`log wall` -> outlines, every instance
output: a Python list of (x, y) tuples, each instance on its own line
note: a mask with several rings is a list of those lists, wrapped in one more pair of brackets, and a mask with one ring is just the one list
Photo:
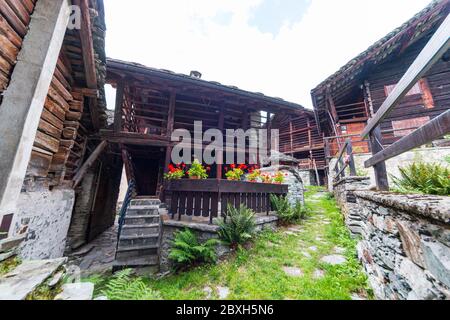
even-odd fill
[[(441, 58), (419, 82), (420, 91), (415, 90), (416, 94), (408, 94), (394, 109), (381, 125), (382, 130), (388, 130), (395, 129), (393, 125), (394, 120), (404, 128), (417, 126), (422, 120), (418, 119), (428, 117), (432, 119), (449, 109), (450, 105), (450, 61), (445, 61)], [(367, 80), (370, 84), (370, 90), (375, 112), (379, 109), (387, 97), (386, 86), (396, 84), (401, 78), (416, 58), (429, 39), (429, 37), (426, 37), (410, 47), (399, 57), (389, 62), (384, 63), (370, 73)], [(396, 136), (392, 133), (383, 135), (385, 144), (390, 144), (398, 140), (400, 131)]]

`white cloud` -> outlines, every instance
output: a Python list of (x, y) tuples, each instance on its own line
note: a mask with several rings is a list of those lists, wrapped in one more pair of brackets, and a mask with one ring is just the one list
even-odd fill
[[(262, 92), (267, 95), (276, 96), (311, 107), (310, 90), (352, 58), (389, 32), (400, 25), (428, 4), (428, 0), (313, 0), (302, 20), (283, 27), (277, 35), (263, 33), (248, 23), (252, 9), (264, 0), (174, 0), (168, 1), (140, 0), (127, 0), (125, 6), (123, 1), (105, 0), (107, 19), (107, 53), (110, 57), (137, 62), (153, 67), (168, 69), (182, 73), (188, 73), (192, 70), (202, 71), (204, 79), (218, 81), (225, 84), (234, 85), (246, 90)], [(229, 12), (233, 13), (230, 25), (221, 25), (216, 15)]]

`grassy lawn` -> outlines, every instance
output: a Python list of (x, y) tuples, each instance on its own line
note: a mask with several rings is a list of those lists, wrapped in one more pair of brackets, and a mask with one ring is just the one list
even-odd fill
[[(333, 200), (324, 193), (318, 193), (319, 189), (313, 188), (307, 192), (307, 204), (311, 209), (310, 217), (299, 225), (281, 229), (276, 232), (267, 232), (260, 234), (253, 244), (250, 250), (239, 250), (234, 257), (213, 266), (202, 267), (158, 280), (147, 278), (142, 279), (146, 285), (158, 292), (163, 299), (218, 299), (218, 287), (228, 288), (229, 292), (227, 299), (260, 299), (281, 300), (286, 299), (301, 300), (305, 299), (322, 300), (342, 300), (351, 299), (351, 295), (356, 293), (367, 297), (367, 285), (366, 278), (356, 258), (355, 242), (350, 237), (343, 223), (342, 217)], [(326, 255), (336, 254), (336, 249), (348, 260), (345, 264), (333, 266), (320, 261)], [(302, 271), (299, 277), (287, 275), (283, 269), (289, 267)], [(99, 294), (106, 280), (101, 278), (90, 278), (97, 283), (96, 290)], [(321, 277), (315, 277), (320, 271)], [(209, 293), (204, 289), (208, 288)]]

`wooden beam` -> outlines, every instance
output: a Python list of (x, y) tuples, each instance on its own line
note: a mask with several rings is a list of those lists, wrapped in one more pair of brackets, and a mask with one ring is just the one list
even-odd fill
[[(223, 150), (220, 150), (220, 153), (217, 158), (218, 160), (218, 162), (216, 166), (216, 174), (217, 180), (221, 180), (222, 179), (223, 167)], [(224, 107), (222, 106), (221, 105), (220, 110), (218, 125), (218, 127), (223, 133), (224, 127)]]
[(125, 81), (121, 80), (123, 81), (118, 82), (116, 93), (115, 109), (114, 116), (114, 132), (118, 133), (118, 132), (122, 131), (122, 109), (124, 100), (125, 88)]
[[(166, 134), (170, 141), (174, 128), (174, 122), (176, 106), (176, 95), (175, 91), (171, 91), (170, 93), (168, 117), (166, 130)], [(173, 149), (171, 145), (168, 145), (166, 149), (164, 172), (164, 173), (168, 173), (169, 170), (168, 167), (171, 162), (171, 157), (172, 149)]]
[(450, 13), (419, 55), (398, 83), (392, 92), (387, 98), (373, 118), (369, 122), (362, 134), (364, 138), (368, 136), (370, 132), (374, 130), (376, 126), (384, 120), (392, 110), (411, 89), (417, 82), (450, 48)]
[(352, 140), (350, 139), (347, 140), (347, 145), (346, 152), (349, 159), (350, 176), (357, 176), (357, 172), (356, 169), (354, 156), (353, 151)]
[(365, 162), (365, 167), (368, 168), (376, 165), (383, 161), (385, 161), (403, 153), (430, 142), (439, 138), (450, 132), (450, 110), (448, 110), (409, 135), (404, 137), (385, 149), (377, 153), (371, 158)]
[(73, 188), (75, 188), (80, 184), (88, 170), (92, 166), (102, 153), (108, 144), (106, 141), (102, 141), (96, 148), (89, 157), (79, 170), (74, 177), (72, 181), (73, 183)]
[(91, 26), (91, 22), (89, 10), (89, 0), (73, 0), (73, 4), (79, 6), (81, 10), (83, 24), (80, 30), (80, 37), (81, 41), (86, 83), (89, 89), (97, 89), (97, 80), (95, 59), (94, 52), (92, 30)]

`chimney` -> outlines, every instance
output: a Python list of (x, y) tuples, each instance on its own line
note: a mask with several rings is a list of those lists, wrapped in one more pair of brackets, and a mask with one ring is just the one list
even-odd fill
[(191, 71), (190, 74), (190, 76), (196, 78), (201, 79), (202, 75), (200, 72), (196, 71)]

